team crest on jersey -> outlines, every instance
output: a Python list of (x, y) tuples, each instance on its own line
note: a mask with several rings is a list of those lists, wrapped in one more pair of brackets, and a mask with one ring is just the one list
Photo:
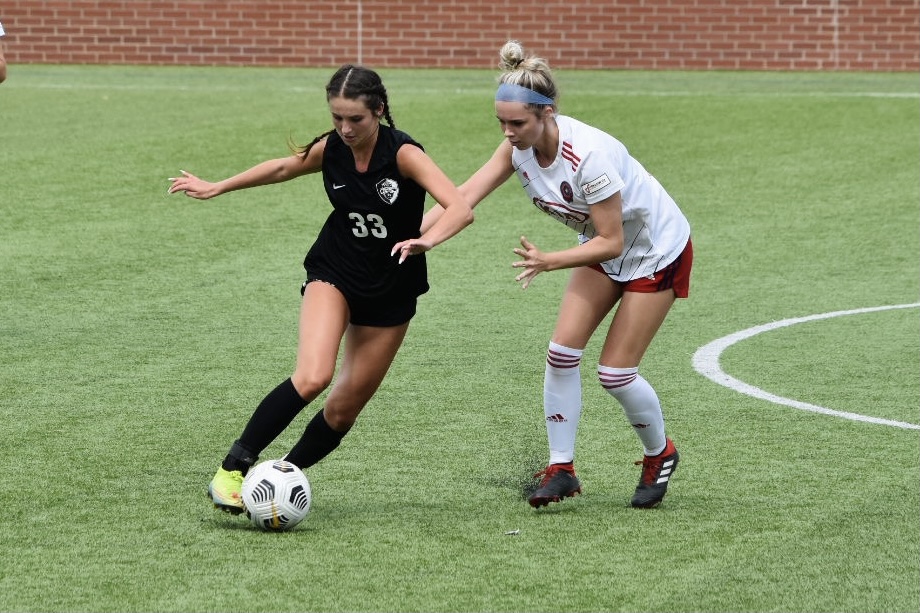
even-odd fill
[(381, 199), (387, 204), (394, 204), (399, 194), (399, 185), (394, 179), (387, 178), (380, 181), (376, 184), (377, 192)]
[(560, 192), (565, 202), (569, 203), (573, 203), (573, 191), (571, 185), (567, 181), (563, 181), (560, 186)]

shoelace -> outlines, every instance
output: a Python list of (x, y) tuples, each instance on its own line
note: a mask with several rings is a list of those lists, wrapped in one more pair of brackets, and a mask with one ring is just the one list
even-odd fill
[(533, 475), (534, 478), (541, 478), (541, 485), (551, 478), (556, 474), (563, 471), (568, 472), (562, 465), (558, 464), (553, 464), (544, 468)]
[(661, 470), (664, 458), (663, 455), (651, 457), (644, 456), (642, 460), (638, 460), (633, 463), (636, 465), (642, 465), (643, 467), (641, 479), (644, 484), (650, 485), (655, 483)]
[(240, 492), (236, 491), (236, 485), (239, 485), (241, 487), (244, 477), (240, 471), (229, 471), (227, 477), (229, 478), (226, 480), (234, 482), (234, 486), (231, 486), (233, 490), (229, 493), (231, 497), (237, 500), (241, 498)]

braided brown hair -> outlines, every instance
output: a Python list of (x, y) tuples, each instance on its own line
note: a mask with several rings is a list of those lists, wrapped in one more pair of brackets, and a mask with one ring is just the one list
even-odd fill
[[(352, 100), (363, 99), (367, 108), (372, 110), (383, 107), (383, 117), (391, 127), (395, 127), (389, 108), (387, 92), (378, 73), (368, 68), (356, 65), (345, 64), (335, 72), (326, 86), (326, 97), (327, 101), (335, 97), (342, 97)], [(297, 149), (298, 154), (305, 159), (314, 145), (332, 134), (335, 130), (329, 130), (316, 137), (307, 145)]]

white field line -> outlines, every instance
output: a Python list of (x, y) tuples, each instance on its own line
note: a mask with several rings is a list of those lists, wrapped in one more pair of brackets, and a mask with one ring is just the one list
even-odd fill
[(762, 333), (797, 324), (842, 316), (890, 310), (920, 307), (920, 303), (911, 303), (831, 312), (796, 318), (787, 319), (746, 329), (713, 341), (698, 349), (693, 357), (693, 366), (695, 370), (715, 383), (749, 396), (798, 409), (858, 421), (907, 429), (920, 430), (920, 425), (840, 411), (774, 395), (730, 376), (721, 369), (719, 362), (720, 355), (729, 347), (741, 341)]
[[(620, 97), (710, 97), (716, 98), (724, 97), (786, 98), (802, 97), (813, 98), (836, 97), (849, 98), (881, 98), (904, 99), (920, 99), (920, 92), (823, 92), (819, 91), (807, 92), (765, 92), (761, 91), (739, 92), (670, 91), (629, 91), (601, 92), (592, 92), (598, 95), (606, 95)], [(578, 95), (593, 93), (579, 90)]]
[[(803, 92), (752, 91), (748, 92), (670, 91), (604, 90), (579, 90), (578, 95), (592, 95), (618, 97), (683, 97), (784, 98), (822, 98), (826, 97), (861, 98), (920, 99), (920, 92), (823, 92), (819, 91)], [(107, 84), (96, 83), (62, 82), (28, 83), (20, 82), (17, 87), (25, 89), (143, 91), (216, 92), (235, 92), (250, 91), (255, 88), (249, 86), (158, 84), (115, 83)], [(273, 92), (306, 93), (315, 93), (318, 87), (284, 86), (272, 90)], [(481, 94), (487, 97), (494, 91), (478, 88), (454, 88), (451, 93), (460, 94)], [(416, 94), (444, 94), (444, 89), (434, 89), (422, 88), (414, 90)]]

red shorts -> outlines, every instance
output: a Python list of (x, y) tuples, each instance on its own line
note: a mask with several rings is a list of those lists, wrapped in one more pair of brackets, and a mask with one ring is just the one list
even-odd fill
[[(648, 277), (642, 277), (625, 282), (619, 282), (625, 291), (641, 293), (654, 293), (671, 289), (677, 298), (686, 298), (689, 294), (690, 276), (693, 258), (692, 242), (688, 239), (686, 246), (680, 255), (670, 264)], [(600, 272), (607, 274), (598, 263), (591, 267)]]

